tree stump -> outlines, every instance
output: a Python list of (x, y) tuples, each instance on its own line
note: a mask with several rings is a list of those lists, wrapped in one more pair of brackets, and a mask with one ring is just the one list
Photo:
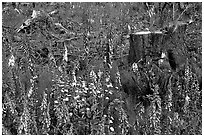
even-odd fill
[(152, 32), (148, 31), (143, 31), (145, 32), (140, 32), (132, 34), (130, 34), (129, 43), (130, 41), (130, 46), (128, 59), (128, 63), (131, 64), (135, 62), (141, 61), (145, 62), (146, 61), (146, 57), (148, 56), (152, 57), (156, 57), (160, 56), (161, 44), (163, 37), (163, 33), (159, 31)]

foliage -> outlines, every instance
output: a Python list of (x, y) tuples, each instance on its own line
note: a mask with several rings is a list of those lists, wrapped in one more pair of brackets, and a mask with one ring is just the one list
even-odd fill
[[(202, 3), (102, 3), (98, 2), (92, 3), (54, 3), (34, 3), (11, 3), (2, 3), (2, 99), (2, 134), (21, 135), (81, 135), (94, 135), (159, 134), (202, 134), (202, 93), (201, 56), (201, 43)], [(179, 66), (178, 72), (164, 70), (161, 66), (155, 65), (152, 58), (141, 64), (137, 63), (129, 64), (126, 57), (129, 53), (129, 47), (131, 46), (127, 37), (132, 33), (148, 30), (153, 31), (160, 30), (168, 33), (172, 28), (171, 35), (167, 33), (165, 41), (170, 39), (171, 43), (162, 48), (167, 50), (174, 41), (175, 44), (175, 34), (179, 40), (174, 50), (183, 51), (187, 58), (184, 64)], [(129, 84), (128, 90), (131, 87), (130, 78), (138, 84), (137, 88), (133, 87), (135, 93), (130, 95), (130, 89), (125, 92), (124, 81)], [(174, 31), (178, 28), (180, 21), (184, 24), (190, 22), (185, 31), (185, 32)], [(150, 88), (151, 92), (145, 92), (146, 87)], [(149, 84), (145, 85), (144, 81), (148, 79)], [(139, 93), (138, 87), (142, 89)], [(177, 63), (182, 61), (182, 57), (180, 60)]]

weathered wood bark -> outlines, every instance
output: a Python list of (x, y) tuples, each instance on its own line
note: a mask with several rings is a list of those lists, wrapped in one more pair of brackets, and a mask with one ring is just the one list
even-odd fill
[(158, 57), (160, 53), (161, 45), (162, 40), (163, 36), (162, 32), (152, 32), (146, 31), (148, 32), (141, 32), (133, 34), (130, 34), (129, 43), (130, 41), (130, 46), (128, 59), (128, 63), (131, 64), (135, 62), (137, 62), (141, 60), (143, 62), (145, 62), (147, 56), (154, 57)]

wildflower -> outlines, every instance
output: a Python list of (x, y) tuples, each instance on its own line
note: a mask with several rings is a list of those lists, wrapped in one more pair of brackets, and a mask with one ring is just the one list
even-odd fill
[(132, 66), (132, 68), (134, 72), (138, 71), (138, 67), (137, 63), (133, 63)]
[(10, 66), (14, 66), (15, 64), (15, 58), (12, 54), (11, 57), (10, 57), (8, 65)]

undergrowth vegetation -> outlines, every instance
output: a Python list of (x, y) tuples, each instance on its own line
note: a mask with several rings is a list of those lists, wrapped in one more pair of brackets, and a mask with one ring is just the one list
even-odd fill
[[(202, 3), (2, 3), (2, 14), (3, 18), (2, 33), (2, 134), (13, 135), (125, 135), (133, 134), (142, 135), (164, 134), (171, 135), (202, 134), (202, 101), (201, 40), (201, 31), (202, 15), (201, 13)], [(172, 25), (167, 23), (175, 18), (179, 18), (185, 22), (188, 18), (194, 21), (190, 27), (187, 26), (184, 36), (185, 42), (179, 49), (186, 53), (187, 58), (184, 64), (174, 71), (174, 70), (156, 65), (152, 58), (142, 63), (138, 63), (128, 64), (127, 59), (130, 45), (128, 37), (130, 33), (143, 31), (147, 28), (154, 30)], [(141, 90), (133, 91), (138, 95), (132, 95), (132, 90), (126, 85), (130, 85), (132, 79), (136, 79), (134, 84), (138, 84)], [(168, 15), (173, 13), (173, 19)], [(142, 89), (150, 88), (147, 92)], [(144, 81), (149, 81), (145, 86)]]

